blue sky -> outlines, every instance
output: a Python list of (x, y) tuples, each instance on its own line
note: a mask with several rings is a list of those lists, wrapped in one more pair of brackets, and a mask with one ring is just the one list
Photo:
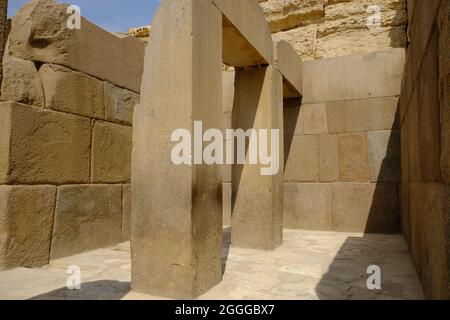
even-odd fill
[[(73, 5), (78, 5), (81, 9), (81, 14), (90, 21), (112, 32), (123, 32), (131, 28), (150, 24), (159, 3), (159, 0), (78, 0), (71, 0), (61, 1), (59, 0), (55, 2), (64, 2)], [(8, 7), (8, 15), (13, 16), (19, 8), (30, 0), (9, 0)]]

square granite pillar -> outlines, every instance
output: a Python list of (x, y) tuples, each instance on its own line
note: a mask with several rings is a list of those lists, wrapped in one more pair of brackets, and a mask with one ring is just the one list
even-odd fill
[(140, 105), (135, 109), (134, 118), (132, 174), (132, 290), (159, 296), (178, 298), (195, 298), (220, 282), (222, 273), (221, 258), (222, 224), (222, 186), (220, 165), (197, 164), (193, 165), (175, 165), (171, 159), (172, 148), (178, 143), (171, 141), (171, 134), (178, 129), (187, 129), (194, 140), (194, 121), (202, 121), (203, 131), (212, 128), (221, 128), (222, 122), (222, 14), (210, 1), (175, 0), (162, 2), (152, 25), (152, 35), (146, 53)]
[[(279, 169), (275, 175), (262, 175), (261, 168), (268, 166), (262, 164), (260, 160), (255, 164), (249, 164), (249, 152), (247, 147), (246, 165), (238, 164), (233, 165), (232, 182), (232, 245), (238, 247), (272, 250), (281, 245), (282, 241), (284, 152), (283, 145), (283, 79), (281, 73), (273, 66), (266, 67), (254, 67), (236, 70), (234, 107), (233, 108), (233, 128), (246, 130), (251, 129), (268, 129), (268, 154), (277, 152), (271, 146), (271, 129), (279, 129), (278, 145)], [(246, 145), (250, 142), (247, 138)]]

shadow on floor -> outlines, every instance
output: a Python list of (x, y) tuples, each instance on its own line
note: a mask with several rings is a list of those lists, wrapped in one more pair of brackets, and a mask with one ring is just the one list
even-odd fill
[[(423, 299), (423, 292), (414, 267), (409, 255), (406, 243), (393, 236), (371, 234), (360, 237), (348, 237), (337, 253), (327, 271), (322, 277), (315, 290), (318, 297), (323, 300), (336, 299), (354, 300), (415, 299)], [(373, 275), (377, 272), (368, 268), (372, 266), (379, 267), (379, 277), (381, 289), (368, 286), (375, 284)]]
[(119, 300), (125, 296), (131, 289), (130, 283), (110, 280), (100, 280), (102, 281), (97, 281), (82, 283), (80, 290), (70, 290), (66, 287), (62, 288), (30, 298), (29, 300)]

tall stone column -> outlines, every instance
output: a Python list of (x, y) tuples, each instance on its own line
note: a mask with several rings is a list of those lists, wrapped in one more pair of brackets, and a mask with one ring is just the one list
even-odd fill
[(188, 129), (194, 140), (194, 121), (202, 121), (203, 130), (222, 127), (222, 14), (210, 1), (175, 0), (162, 2), (152, 25), (152, 34), (146, 53), (140, 105), (135, 109), (134, 118), (132, 180), (132, 288), (137, 291), (160, 296), (179, 298), (194, 298), (220, 282), (222, 269), (221, 264), (222, 220), (221, 196), (222, 192), (220, 166), (203, 164), (187, 165), (175, 165), (171, 159), (172, 148), (178, 143), (171, 141), (171, 135), (177, 129)]
[[(279, 169), (275, 175), (262, 175), (261, 168), (265, 166), (258, 159), (258, 164), (250, 164), (250, 156), (248, 151), (245, 165), (233, 165), (232, 182), (233, 191), (232, 196), (232, 246), (270, 250), (282, 244), (283, 186), (283, 170), (284, 162), (283, 139), (283, 79), (279, 71), (273, 66), (266, 67), (254, 67), (236, 70), (235, 95), (233, 113), (233, 127), (237, 129), (279, 129), (279, 136), (278, 141)], [(270, 130), (268, 130), (268, 135), (269, 155), (276, 152), (271, 146)], [(249, 142), (247, 138), (247, 146)]]
[(2, 64), (4, 51), (6, 42), (7, 32), (7, 14), (8, 0), (0, 0), (0, 86), (2, 82), (2, 74), (3, 76), (2, 69)]

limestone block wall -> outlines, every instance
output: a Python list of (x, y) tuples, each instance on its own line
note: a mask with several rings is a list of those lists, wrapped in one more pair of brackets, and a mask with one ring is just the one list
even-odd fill
[(285, 185), (284, 224), (286, 228), (381, 233), (399, 233), (399, 200), (398, 193), (401, 173), (400, 166), (400, 135), (397, 117), (397, 105), (404, 65), (404, 49), (390, 49), (373, 53), (358, 54), (305, 62), (304, 67), (304, 94), (303, 101), (286, 101), (284, 111), (285, 139)]
[(427, 296), (436, 299), (449, 299), (450, 243), (450, 101), (450, 6), (448, 0), (432, 0), (426, 1), (408, 0), (409, 27), (408, 32), (411, 41), (407, 51), (406, 65), (400, 102), (401, 146), (402, 170), (402, 227)]
[[(27, 5), (13, 18), (11, 31), (3, 62), (3, 82), (1, 88), (0, 117), (0, 269), (19, 266), (32, 267), (43, 265), (53, 259), (129, 240), (130, 208), (130, 169), (132, 141), (132, 120), (133, 108), (139, 101), (139, 87), (143, 65), (144, 43), (131, 37), (120, 39), (83, 19), (80, 30), (66, 30), (66, 5), (60, 5), (48, 0), (36, 0)], [(121, 69), (121, 76), (116, 75), (117, 69)]]
[[(406, 47), (406, 25), (407, 21), (406, 6), (406, 0), (259, 0), (268, 20), (275, 40), (283, 39), (291, 43), (304, 60), (308, 60), (346, 55), (351, 54), (372, 52), (389, 48), (399, 48)], [(367, 21), (378, 12), (369, 10), (374, 4), (378, 6), (381, 19), (379, 27), (375, 29), (367, 27)]]

